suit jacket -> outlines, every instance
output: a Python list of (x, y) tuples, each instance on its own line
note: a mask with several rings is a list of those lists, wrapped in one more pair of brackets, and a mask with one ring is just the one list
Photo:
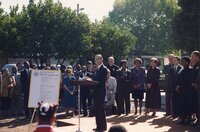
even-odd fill
[(183, 69), (183, 67), (179, 65), (178, 64), (176, 69), (175, 66), (171, 67), (170, 70), (169, 74), (170, 84), (169, 82), (170, 86), (170, 90), (169, 88), (170, 92), (171, 94), (171, 92), (174, 93), (177, 91), (175, 90), (177, 85), (177, 80), (178, 76), (181, 72)]
[(147, 83), (152, 84), (152, 87), (158, 87), (159, 85), (158, 86), (159, 82), (160, 74), (160, 69), (157, 67), (153, 69), (151, 68), (149, 68), (147, 72), (147, 79), (146, 77)]
[(118, 69), (117, 72), (116, 78), (117, 82), (117, 95), (118, 93), (121, 94), (121, 92), (125, 90), (126, 91), (130, 92), (131, 77), (131, 71), (127, 69), (124, 74), (124, 70), (123, 72), (122, 69)]
[(132, 89), (134, 89), (133, 85), (137, 85), (140, 84), (140, 87), (137, 89), (142, 90), (144, 90), (144, 85), (146, 77), (145, 74), (145, 68), (141, 67), (137, 70), (135, 67), (131, 69), (131, 77), (132, 81), (131, 79), (132, 84), (131, 88), (132, 86)]
[(184, 68), (178, 76), (177, 81), (177, 85), (181, 87), (180, 88), (181, 93), (188, 94), (188, 92), (192, 91), (191, 90), (192, 85), (191, 87), (192, 79), (192, 69), (187, 67), (188, 68)]
[(162, 72), (164, 74), (165, 74), (164, 86), (165, 92), (170, 92), (170, 76), (169, 78), (170, 69), (174, 66), (170, 64), (166, 65), (165, 64)]
[(30, 85), (30, 80), (31, 72), (30, 68), (28, 74), (25, 68), (22, 72), (21, 70), (21, 76), (20, 77), (22, 89), (22, 91), (25, 95), (29, 95)]
[(104, 65), (100, 65), (102, 66), (96, 71), (96, 75), (94, 76), (94, 80), (99, 82), (99, 83), (96, 87), (95, 85), (94, 92), (94, 98), (101, 100), (102, 103), (102, 101), (104, 102), (106, 91), (105, 87), (105, 83), (107, 78), (107, 69)]
[(115, 64), (114, 64), (111, 66), (108, 65), (107, 67), (110, 71), (111, 72), (111, 76), (116, 78), (117, 70), (120, 68)]

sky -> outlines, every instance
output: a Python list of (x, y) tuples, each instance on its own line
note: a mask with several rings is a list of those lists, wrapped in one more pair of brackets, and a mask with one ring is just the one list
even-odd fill
[[(84, 8), (84, 10), (80, 11), (88, 15), (89, 19), (93, 22), (95, 21), (95, 19), (99, 21), (103, 19), (104, 16), (108, 17), (109, 11), (112, 11), (114, 2), (116, 0), (59, 0), (63, 5), (63, 6), (68, 7), (69, 7), (74, 10), (78, 9), (77, 8), (77, 5), (78, 3), (80, 8)], [(28, 5), (29, 1), (30, 0), (0, 0), (1, 4), (1, 7), (7, 12), (9, 12), (9, 7), (12, 6), (19, 4), (20, 10), (23, 5)], [(40, 0), (35, 0), (33, 1), (37, 2)], [(53, 2), (57, 2), (58, 0), (53, 0), (55, 1)]]

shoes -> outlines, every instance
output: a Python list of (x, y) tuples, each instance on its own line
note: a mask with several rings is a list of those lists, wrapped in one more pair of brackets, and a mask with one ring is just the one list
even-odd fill
[(146, 115), (148, 115), (150, 113), (146, 111), (145, 114)]
[(107, 130), (106, 128), (101, 129), (97, 128), (94, 128), (93, 131), (96, 132), (103, 132)]
[(137, 111), (135, 111), (134, 115), (137, 115)]
[(156, 112), (153, 112), (151, 116), (156, 116)]
[(139, 113), (141, 116), (142, 111), (140, 108)]
[(118, 116), (122, 115), (120, 114), (122, 113), (118, 113)]

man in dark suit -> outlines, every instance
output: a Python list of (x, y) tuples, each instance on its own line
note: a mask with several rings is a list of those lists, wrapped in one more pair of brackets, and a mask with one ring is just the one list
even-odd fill
[(110, 71), (111, 72), (111, 76), (116, 78), (117, 69), (118, 71), (119, 67), (115, 64), (115, 60), (113, 56), (110, 56), (108, 59), (108, 66), (107, 67)]
[(23, 97), (23, 101), (25, 113), (25, 115), (27, 119), (30, 118), (30, 109), (28, 107), (29, 94), (30, 88), (30, 74), (31, 76), (30, 72), (31, 68), (30, 70), (30, 65), (28, 61), (26, 61), (22, 64), (24, 64), (24, 70), (21, 71), (21, 78), (20, 76), (22, 91)]
[(192, 71), (192, 87), (193, 91), (192, 96), (192, 104), (193, 104), (191, 109), (193, 113), (196, 113), (196, 116), (197, 120), (196, 121), (192, 126), (199, 128), (200, 128), (200, 111), (199, 106), (200, 92), (199, 88), (198, 88), (196, 83), (198, 80), (198, 76), (200, 69), (199, 71), (200, 67), (200, 52), (196, 50), (197, 51), (193, 51), (191, 55), (191, 65), (193, 70)]
[(174, 65), (175, 66), (171, 67), (169, 74), (169, 77), (171, 86), (169, 87), (172, 87), (172, 112), (173, 116), (172, 114), (173, 118), (174, 118), (178, 117), (180, 114), (180, 95), (181, 94), (177, 93), (176, 89), (177, 83), (178, 74), (179, 75), (183, 69), (183, 67), (179, 64), (180, 62), (180, 58), (177, 56), (175, 56), (174, 59)]
[(98, 126), (94, 129), (93, 130), (97, 132), (101, 132), (106, 131), (107, 128), (106, 119), (104, 108), (105, 97), (106, 93), (105, 85), (107, 74), (107, 69), (104, 65), (103, 63), (103, 59), (102, 55), (98, 54), (96, 55), (95, 56), (95, 62), (97, 66), (98, 70), (97, 68), (96, 75), (94, 76), (94, 80), (99, 82), (99, 83), (94, 89), (94, 108), (95, 112), (96, 126)]
[[(131, 76), (130, 78), (131, 74), (131, 72), (132, 71), (128, 70), (127, 65), (127, 60), (121, 60), (120, 65), (120, 69), (118, 69), (116, 75), (117, 85), (117, 89), (116, 93), (117, 99), (116, 101), (117, 105), (117, 111), (118, 115), (124, 114), (124, 112), (127, 116), (130, 112), (130, 92)], [(125, 107), (125, 111), (124, 109)]]
[(191, 121), (191, 116), (192, 114), (190, 108), (191, 110), (192, 105), (191, 101), (192, 101), (192, 84), (191, 86), (192, 78), (192, 70), (189, 66), (190, 62), (190, 58), (186, 56), (185, 56), (181, 58), (181, 63), (184, 68), (178, 76), (177, 81), (176, 91), (179, 93), (180, 93), (180, 104), (181, 114), (180, 112), (181, 121), (177, 124), (182, 125), (190, 125)]
[[(82, 84), (80, 93), (81, 101), (83, 110), (83, 114), (84, 118), (86, 116), (88, 116), (87, 111), (87, 106), (88, 108), (91, 107), (92, 103), (92, 96), (90, 90), (88, 86), (83, 85)], [(84, 64), (82, 67), (82, 72), (81, 70), (80, 76), (81, 78), (90, 77), (90, 78), (92, 77), (92, 73), (87, 71), (87, 68)]]

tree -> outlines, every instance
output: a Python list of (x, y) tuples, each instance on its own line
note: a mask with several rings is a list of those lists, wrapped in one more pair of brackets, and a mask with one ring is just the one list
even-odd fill
[(111, 22), (116, 24), (121, 27), (128, 27), (131, 32), (137, 37), (137, 41), (135, 49), (133, 49), (133, 53), (136, 55), (140, 56), (142, 53), (147, 52), (153, 52), (153, 53), (157, 52), (157, 54), (161, 54), (170, 49), (174, 47), (172, 46), (171, 31), (172, 33), (171, 22), (173, 17), (176, 11), (177, 5), (175, 0), (116, 0), (114, 5), (114, 9), (109, 14), (109, 19)]
[(32, 3), (27, 6), (29, 7), (24, 7), (22, 11), (18, 15), (16, 19), (19, 42), (20, 47), (21, 47), (19, 52), (15, 52), (18, 57), (24, 57), (36, 60), (37, 65), (39, 60), (41, 64), (53, 56), (60, 60), (63, 59), (61, 62), (62, 64), (66, 59), (71, 60), (79, 57), (84, 51), (87, 46), (87, 43), (83, 43), (84, 41), (84, 34), (89, 33), (89, 28), (90, 24), (89, 20), (86, 15), (82, 14), (77, 15), (76, 12), (68, 8), (64, 8), (61, 3), (53, 3), (53, 0), (45, 0), (44, 2), (40, 1), (39, 3)]
[(182, 49), (183, 51), (190, 52), (194, 50), (196, 50), (200, 48), (199, 33), (199, 25), (200, 19), (198, 15), (200, 7), (200, 1), (198, 0), (179, 0), (178, 5), (179, 3), (180, 8), (179, 12), (177, 14), (174, 19), (173, 28), (173, 37), (174, 43), (176, 47)]
[(118, 58), (119, 59), (125, 58), (129, 55), (130, 51), (130, 49), (134, 48), (136, 41), (136, 37), (130, 32), (125, 28), (120, 28), (117, 26), (110, 23), (106, 20), (105, 20), (101, 22), (97, 22), (92, 25), (91, 30), (92, 42), (93, 46), (92, 51), (93, 54), (100, 53), (106, 58), (107, 58), (110, 56), (114, 56)]
[(4, 51), (3, 47), (6, 40), (6, 32), (5, 31), (7, 24), (9, 20), (8, 19), (8, 14), (7, 16), (2, 8), (0, 8), (0, 48), (1, 46), (0, 52), (0, 56), (3, 56), (4, 55)]
[(1, 40), (0, 38), (1, 45), (1, 49), (4, 57), (8, 58), (7, 59), (12, 56), (15, 56), (15, 54), (19, 49), (19, 41), (17, 27), (17, 22), (18, 13), (17, 15), (18, 7), (18, 6), (14, 7), (10, 7), (10, 12), (9, 14), (1, 12), (3, 13), (3, 14), (0, 21), (1, 25), (1, 34), (0, 32)]

